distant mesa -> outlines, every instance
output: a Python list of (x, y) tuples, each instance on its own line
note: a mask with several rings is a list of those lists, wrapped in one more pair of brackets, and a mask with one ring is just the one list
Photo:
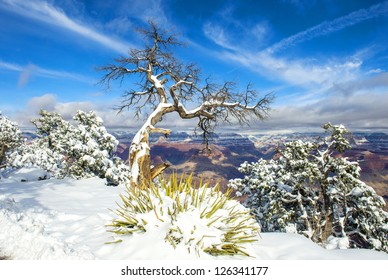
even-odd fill
[[(276, 157), (276, 150), (279, 145), (298, 139), (305, 141), (310, 141), (322, 135), (315, 133), (273, 134), (269, 135), (261, 134), (242, 135), (235, 133), (223, 133), (213, 134), (210, 147), (212, 151), (211, 155), (202, 151), (204, 147), (202, 138), (186, 132), (172, 132), (167, 139), (159, 134), (152, 134), (150, 138), (152, 163), (156, 165), (165, 161), (172, 165), (167, 171), (167, 173), (175, 172), (188, 174), (193, 172), (196, 177), (201, 177), (212, 183), (220, 182), (225, 187), (230, 179), (244, 176), (237, 169), (244, 161), (254, 162), (261, 158), (268, 159)], [(388, 210), (388, 135), (384, 133), (360, 133), (354, 132), (352, 136), (352, 149), (345, 154), (350, 160), (359, 161), (361, 169), (361, 179), (366, 183), (374, 188), (379, 195), (383, 196), (387, 203), (386, 209)], [(110, 132), (121, 142), (117, 148), (117, 155), (126, 161), (128, 157), (130, 144), (135, 134), (127, 131), (114, 130)], [(33, 133), (29, 132), (24, 135), (29, 139), (36, 137)]]

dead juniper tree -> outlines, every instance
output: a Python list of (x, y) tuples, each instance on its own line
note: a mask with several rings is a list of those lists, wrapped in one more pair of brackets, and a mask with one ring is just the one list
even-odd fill
[[(146, 187), (158, 173), (151, 169), (149, 137), (150, 133), (160, 133), (168, 136), (172, 130), (156, 127), (156, 125), (167, 114), (175, 112), (183, 119), (197, 119), (199, 131), (208, 145), (209, 135), (219, 122), (229, 122), (237, 120), (241, 124), (246, 124), (252, 115), (261, 120), (267, 116), (270, 103), (274, 97), (270, 94), (258, 99), (257, 92), (248, 85), (243, 92), (239, 92), (235, 83), (230, 81), (219, 84), (213, 83), (209, 79), (201, 80), (198, 68), (193, 64), (185, 64), (177, 60), (171, 49), (175, 46), (182, 45), (177, 41), (176, 36), (157, 27), (154, 23), (150, 22), (149, 30), (140, 30), (147, 42), (143, 49), (131, 49), (128, 56), (115, 59), (116, 63), (99, 69), (106, 72), (101, 81), (109, 87), (111, 82), (117, 80), (121, 82), (127, 77), (136, 78), (137, 82), (134, 87), (123, 94), (124, 99), (119, 107), (119, 111), (126, 109), (133, 109), (137, 118), (148, 108), (150, 112), (144, 124), (136, 134), (132, 141), (129, 154), (129, 162), (131, 170), (131, 186)], [(196, 103), (192, 109), (185, 107)]]

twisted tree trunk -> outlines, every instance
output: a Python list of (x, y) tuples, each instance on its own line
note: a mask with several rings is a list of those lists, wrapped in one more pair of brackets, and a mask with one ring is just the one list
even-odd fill
[(149, 132), (146, 129), (141, 129), (134, 138), (130, 147), (129, 158), (129, 162), (131, 169), (131, 187), (136, 187), (145, 188), (149, 186), (151, 182), (151, 172), (150, 168), (151, 164), (150, 157)]
[(149, 117), (147, 121), (137, 133), (133, 139), (131, 145), (129, 153), (129, 162), (131, 170), (131, 178), (130, 183), (131, 187), (145, 188), (149, 187), (153, 179), (159, 174), (164, 171), (165, 168), (158, 171), (151, 169), (150, 149), (149, 138), (149, 134), (156, 132), (161, 133), (167, 136), (172, 132), (168, 129), (157, 128), (154, 126), (161, 118), (165, 114), (172, 111), (171, 110), (173, 106), (172, 104), (161, 103)]

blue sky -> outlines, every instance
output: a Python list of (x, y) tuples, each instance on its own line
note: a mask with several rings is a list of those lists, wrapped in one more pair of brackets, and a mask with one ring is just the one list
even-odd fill
[[(144, 42), (134, 30), (145, 25), (150, 18), (163, 27), (178, 33), (187, 46), (176, 50), (176, 56), (182, 60), (198, 63), (205, 77), (210, 75), (219, 80), (233, 80), (239, 82), (242, 87), (251, 81), (261, 93), (274, 92), (276, 97), (270, 117), (265, 123), (254, 122), (250, 129), (258, 132), (266, 130), (300, 130), (312, 127), (316, 128), (325, 122), (342, 123), (355, 130), (376, 129), (388, 130), (388, 1), (330, 0), (216, 1), (148, 0), (99, 1), (55, 0), (0, 0), (0, 111), (25, 127), (41, 108), (57, 111), (67, 118), (77, 110), (95, 110), (104, 119), (107, 126), (137, 127), (140, 122), (135, 120), (129, 112), (117, 116), (112, 108), (120, 102), (120, 93), (131, 85), (126, 83), (107, 92), (98, 82), (104, 73), (96, 71), (96, 67), (112, 63), (113, 59), (126, 54), (129, 48), (141, 48)], [(187, 127), (188, 123), (174, 119), (173, 126)]]

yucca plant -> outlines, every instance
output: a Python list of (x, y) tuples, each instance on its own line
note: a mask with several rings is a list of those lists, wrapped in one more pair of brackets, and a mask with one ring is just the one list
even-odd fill
[[(126, 187), (126, 195), (120, 195), (122, 203), (115, 212), (119, 217), (110, 224), (111, 232), (122, 235), (145, 232), (154, 226), (167, 231), (159, 233), (165, 235), (165, 240), (175, 248), (184, 245), (189, 253), (194, 252), (198, 254), (202, 251), (212, 255), (250, 255), (244, 248), (244, 243), (256, 242), (260, 229), (256, 221), (251, 217), (250, 212), (237, 201), (230, 197), (231, 190), (222, 193), (218, 184), (212, 188), (201, 182), (197, 188), (193, 183), (192, 175), (178, 179), (177, 175), (173, 175), (167, 180), (160, 178), (158, 182), (145, 189)], [(121, 242), (120, 238), (116, 242)]]

